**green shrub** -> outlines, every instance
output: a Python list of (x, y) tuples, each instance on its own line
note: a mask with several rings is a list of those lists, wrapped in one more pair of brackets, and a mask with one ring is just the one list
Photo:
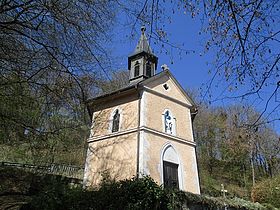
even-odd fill
[[(72, 210), (76, 209), (91, 210), (116, 210), (120, 209), (129, 210), (171, 210), (182, 209), (184, 205), (191, 209), (202, 209), (202, 208), (210, 210), (222, 209), (226, 206), (232, 209), (246, 209), (250, 210), (259, 209), (265, 209), (262, 205), (253, 203), (240, 199), (224, 199), (220, 197), (216, 198), (207, 196), (203, 196), (171, 189), (164, 189), (156, 184), (150, 176), (138, 179), (134, 178), (129, 180), (117, 181), (104, 181), (98, 189), (85, 190), (80, 186), (73, 188), (69, 187), (65, 180), (56, 178), (48, 180), (48, 182), (44, 181), (45, 183), (40, 192), (34, 196), (32, 202), (24, 209), (35, 209)], [(271, 207), (268, 204), (267, 207)], [(268, 209), (274, 209), (272, 207)]]
[(258, 183), (253, 187), (252, 192), (252, 200), (256, 202), (270, 204), (278, 208), (280, 208), (280, 176), (278, 176), (272, 179), (267, 179), (263, 181)]
[(107, 181), (103, 182), (100, 188), (89, 191), (85, 190), (80, 187), (74, 188), (72, 189), (63, 183), (54, 181), (52, 185), (46, 185), (38, 195), (36, 195), (26, 209), (93, 209), (99, 210), (107, 209), (105, 210), (126, 209), (136, 210), (155, 209), (175, 209), (181, 206), (184, 200), (184, 193), (174, 190), (167, 190), (158, 185), (149, 177), (145, 177), (140, 179), (133, 178), (133, 179), (114, 182), (116, 181)]

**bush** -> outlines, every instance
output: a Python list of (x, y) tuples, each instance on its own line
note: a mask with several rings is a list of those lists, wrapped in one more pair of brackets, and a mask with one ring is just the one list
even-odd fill
[[(116, 182), (117, 181), (104, 180), (99, 189), (84, 190), (77, 180), (64, 177), (45, 174), (35, 174), (18, 169), (8, 168), (0, 168), (0, 177), (3, 182), (0, 186), (0, 193), (4, 202), (10, 204), (18, 206), (21, 210), (44, 209), (61, 209), (65, 210), (78, 209), (97, 209), (95, 210), (112, 209), (153, 209), (151, 210), (161, 209), (165, 210), (172, 209), (202, 209), (215, 210), (224, 209), (226, 205), (231, 210), (241, 209), (245, 210), (264, 209), (274, 209), (271, 204), (265, 204), (265, 207), (259, 204), (252, 203), (241, 199), (226, 199), (219, 197), (212, 197), (200, 195), (169, 189), (164, 189), (156, 184), (150, 177), (146, 177), (139, 179), (135, 178)], [(8, 195), (16, 195), (16, 200), (14, 196)]]
[(170, 189), (164, 189), (156, 184), (150, 177), (146, 177), (138, 179), (134, 178), (129, 180), (117, 181), (104, 181), (98, 189), (86, 190), (79, 186), (75, 188), (71, 188), (62, 179), (53, 179), (49, 184), (44, 186), (38, 194), (34, 196), (30, 204), (23, 209), (49, 209), (60, 210), (65, 209), (69, 210), (73, 209), (112, 210), (118, 209), (133, 210), (164, 210), (183, 209), (184, 206), (190, 209), (206, 209), (211, 210), (224, 209), (226, 205), (230, 209), (251, 209), (266, 209), (262, 205), (253, 203), (240, 199), (230, 199), (216, 198), (207, 196), (203, 196)]
[(133, 178), (133, 179), (114, 182), (116, 181), (107, 181), (103, 182), (99, 189), (92, 189), (91, 191), (87, 191), (79, 187), (71, 189), (61, 182), (55, 182), (51, 185), (46, 186), (39, 194), (35, 196), (30, 204), (25, 209), (92, 209), (100, 210), (103, 209), (109, 210), (122, 209), (140, 210), (145, 209), (175, 209), (181, 206), (184, 200), (182, 192), (164, 189), (156, 184), (150, 177), (145, 177), (140, 179)]
[(267, 179), (263, 181), (258, 183), (253, 187), (251, 195), (254, 202), (265, 203), (268, 205), (270, 204), (278, 208), (280, 208), (280, 176), (278, 176), (272, 179)]

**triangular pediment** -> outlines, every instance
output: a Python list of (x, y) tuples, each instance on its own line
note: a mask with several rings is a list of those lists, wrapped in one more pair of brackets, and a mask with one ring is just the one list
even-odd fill
[(164, 97), (165, 96), (169, 98), (172, 98), (185, 104), (191, 107), (195, 107), (196, 106), (192, 99), (191, 98), (182, 87), (174, 77), (169, 70), (164, 70), (164, 71), (140, 83), (147, 89), (158, 93)]

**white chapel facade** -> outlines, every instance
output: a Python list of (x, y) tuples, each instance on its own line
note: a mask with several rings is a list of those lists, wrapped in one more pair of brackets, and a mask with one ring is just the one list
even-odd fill
[(87, 105), (89, 110), (92, 121), (92, 126), (88, 143), (88, 147), (84, 177), (84, 186), (96, 186), (101, 182), (103, 178), (108, 176), (113, 179), (119, 180), (131, 178), (135, 176), (140, 177), (147, 175), (151, 176), (158, 184), (162, 184), (165, 187), (174, 187), (182, 190), (200, 194), (200, 190), (195, 149), (196, 145), (194, 141), (193, 134), (192, 122), (197, 112), (195, 104), (172, 75), (170, 71), (165, 66), (161, 72), (156, 74), (158, 59), (153, 53), (148, 43), (145, 33), (145, 28), (141, 28), (142, 33), (137, 46), (133, 54), (128, 57), (129, 80), (129, 84), (125, 87), (115, 91), (89, 100)]

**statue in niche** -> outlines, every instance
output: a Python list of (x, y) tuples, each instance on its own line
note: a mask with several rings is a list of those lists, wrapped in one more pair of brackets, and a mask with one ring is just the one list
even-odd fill
[(171, 116), (169, 111), (166, 111), (164, 115), (165, 127), (165, 132), (171, 134), (172, 134), (173, 128), (173, 121), (172, 116)]

